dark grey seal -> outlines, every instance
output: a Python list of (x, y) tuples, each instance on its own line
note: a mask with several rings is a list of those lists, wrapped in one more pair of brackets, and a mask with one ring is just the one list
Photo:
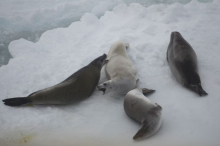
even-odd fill
[(18, 106), (28, 104), (30, 103), (35, 104), (68, 104), (80, 101), (87, 98), (88, 97), (92, 94), (98, 84), (100, 77), (100, 72), (102, 67), (105, 63), (105, 60), (107, 56), (106, 54), (105, 54), (101, 56), (92, 61), (91, 63), (84, 67), (80, 69), (65, 80), (62, 82), (58, 84), (53, 86), (33, 93), (26, 97), (21, 97), (5, 99), (3, 101), (5, 105), (12, 106)]
[(170, 42), (167, 51), (167, 60), (173, 74), (178, 81), (179, 82), (186, 87), (191, 89), (196, 92), (201, 96), (203, 95), (207, 95), (207, 94), (203, 89), (201, 85), (201, 82), (200, 77), (198, 71), (197, 61), (197, 57), (193, 49), (190, 45), (182, 36), (179, 32), (172, 32), (171, 35)]

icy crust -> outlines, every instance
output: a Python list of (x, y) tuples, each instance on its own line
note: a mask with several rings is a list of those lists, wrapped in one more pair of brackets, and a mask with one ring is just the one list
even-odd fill
[[(94, 14), (99, 17), (103, 15), (106, 10), (112, 10), (114, 6), (118, 4), (123, 3), (129, 4), (135, 2), (145, 5), (143, 6), (148, 6), (157, 3), (162, 3), (160, 0), (101, 0), (59, 0), (2, 0), (0, 3), (0, 32), (5, 35), (12, 33), (26, 31), (39, 31), (56, 28), (57, 27), (63, 27), (67, 26), (72, 22), (78, 20), (85, 12), (90, 12)], [(192, 0), (163, 0), (163, 3), (169, 4), (176, 2), (187, 3)], [(205, 2), (210, 2), (213, 0), (199, 0)]]
[[(40, 37), (45, 31), (53, 29), (60, 27), (65, 27), (69, 26), (72, 22), (77, 21), (86, 13), (92, 13), (98, 17), (102, 16), (105, 12), (113, 9), (117, 5), (121, 3), (129, 4), (133, 2), (139, 3), (145, 6), (148, 6), (153, 4), (162, 3), (170, 4), (175, 2), (179, 2), (185, 4), (191, 1), (191, 0), (137, 0), (1, 0), (0, 3), (0, 68), (2, 65), (6, 65), (11, 58), (11, 55), (8, 51), (8, 46), (11, 41), (16, 40), (22, 38), (29, 40), (33, 42), (37, 42)], [(210, 2), (214, 0), (198, 0), (204, 2)]]
[(104, 1), (96, 0), (76, 0), (72, 1), (68, 0), (46, 0), (48, 1), (42, 0), (9, 0), (0, 2), (1, 6), (0, 15), (0, 30), (3, 30), (4, 33), (9, 33), (21, 31), (32, 31), (50, 29), (69, 25), (72, 22), (77, 20), (86, 12), (90, 12), (98, 16), (103, 15), (106, 10), (111, 10), (117, 4), (121, 2), (121, 0), (102, 0)]
[[(170, 5), (159, 4), (150, 6), (146, 8), (139, 4), (132, 3), (128, 6), (121, 4), (117, 6), (111, 11), (106, 11), (104, 15), (99, 19), (93, 14), (87, 13), (82, 17), (80, 21), (72, 23), (68, 28), (60, 28), (45, 32), (36, 44), (23, 39), (12, 42), (9, 47), (10, 51), (14, 58), (10, 60), (9, 64), (0, 68), (0, 96), (1, 100), (6, 98), (26, 96), (33, 92), (55, 84), (60, 82), (98, 56), (108, 52), (112, 43), (120, 39), (131, 44), (128, 53), (134, 64), (137, 69), (140, 82), (140, 87), (144, 87), (157, 90), (149, 98), (163, 107), (163, 124), (158, 133), (151, 137), (140, 142), (133, 142), (132, 137), (141, 126), (126, 116), (123, 107), (123, 96), (107, 94), (103, 96), (101, 92), (95, 91), (89, 99), (74, 105), (62, 106), (52, 106), (54, 105), (21, 107), (13, 108), (0, 104), (0, 145), (25, 145), (30, 146), (37, 145), (84, 145), (170, 145), (219, 145), (220, 141), (219, 137), (220, 133), (219, 115), (220, 107), (220, 76), (220, 60), (219, 56), (220, 52), (220, 33), (219, 29), (220, 19), (220, 4), (217, 0), (213, 2), (205, 4), (193, 1), (185, 5), (182, 5), (177, 3)], [(171, 72), (166, 59), (166, 53), (171, 31), (179, 31), (195, 50), (198, 58), (200, 75), (203, 87), (209, 95), (201, 98), (197, 94), (182, 87), (175, 79)], [(102, 76), (100, 82), (107, 80), (102, 70)]]

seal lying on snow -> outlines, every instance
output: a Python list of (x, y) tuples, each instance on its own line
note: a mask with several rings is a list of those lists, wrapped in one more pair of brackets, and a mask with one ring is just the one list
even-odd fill
[(11, 98), (3, 100), (4, 104), (10, 106), (18, 106), (30, 103), (35, 104), (69, 104), (75, 102), (80, 101), (88, 97), (92, 94), (94, 90), (97, 85), (100, 78), (100, 72), (102, 67), (105, 63), (105, 60), (107, 56), (106, 54), (105, 54), (101, 56), (92, 61), (91, 63), (84, 67), (80, 69), (65, 80), (62, 82), (56, 85), (33, 93), (26, 97), (23, 97)]
[(154, 92), (154, 90), (150, 90), (145, 88), (137, 88), (128, 92), (124, 100), (124, 108), (125, 112), (128, 116), (136, 121), (140, 122), (142, 125), (141, 129), (137, 132), (133, 138), (135, 140), (140, 140), (148, 137), (156, 133), (159, 129), (162, 123), (161, 113), (162, 111), (162, 107), (156, 103), (151, 102), (148, 98), (143, 95), (144, 92), (144, 94)]
[(172, 32), (170, 42), (167, 51), (167, 59), (172, 72), (177, 80), (183, 85), (191, 89), (196, 92), (201, 96), (203, 95), (207, 95), (207, 94), (203, 89), (201, 85), (200, 77), (198, 73), (197, 61), (197, 57), (193, 49), (190, 45), (182, 36), (179, 32)]
[(111, 47), (107, 56), (107, 63), (105, 66), (105, 71), (106, 75), (109, 80), (97, 86), (98, 90), (103, 91), (105, 94), (105, 91), (112, 90), (113, 90), (120, 94), (127, 94), (127, 92), (136, 87), (137, 81), (136, 75), (137, 73), (131, 61), (126, 52), (126, 47), (130, 46), (128, 45), (130, 44), (126, 44), (121, 41), (116, 41)]

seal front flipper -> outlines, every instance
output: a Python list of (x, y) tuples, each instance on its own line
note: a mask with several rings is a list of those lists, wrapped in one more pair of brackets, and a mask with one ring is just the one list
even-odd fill
[(147, 94), (155, 92), (155, 90), (144, 88), (142, 88), (142, 92), (143, 94)]
[(32, 102), (31, 100), (25, 97), (15, 97), (17, 98), (12, 98), (1, 100), (3, 101), (5, 105), (10, 106), (19, 106), (28, 104)]

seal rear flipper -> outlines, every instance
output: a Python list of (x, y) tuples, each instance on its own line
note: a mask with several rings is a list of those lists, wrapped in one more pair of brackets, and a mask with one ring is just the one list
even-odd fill
[(149, 131), (150, 128), (153, 124), (153, 122), (147, 123), (149, 122), (145, 121), (142, 123), (142, 126), (134, 136), (133, 138), (134, 140), (138, 140), (146, 138), (149, 136), (150, 136), (150, 132), (152, 131)]
[(201, 85), (200, 85), (196, 88), (198, 88), (197, 91), (200, 96), (207, 95), (209, 94), (207, 93), (203, 90), (203, 89)]
[(10, 106), (18, 106), (25, 105), (32, 102), (31, 100), (25, 97), (15, 97), (17, 98), (12, 98), (1, 100), (3, 101), (5, 105)]

